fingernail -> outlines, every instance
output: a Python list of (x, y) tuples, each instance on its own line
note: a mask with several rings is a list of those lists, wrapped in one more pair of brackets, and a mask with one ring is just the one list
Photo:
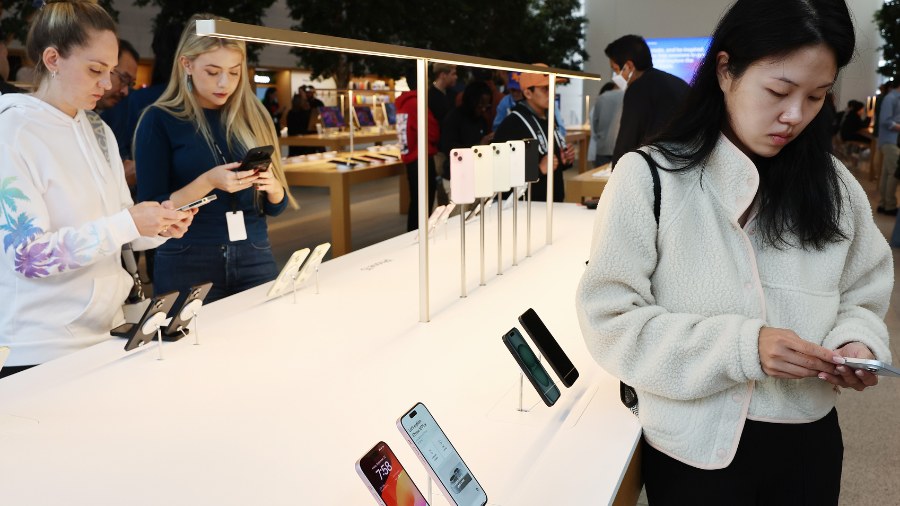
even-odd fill
[(827, 380), (825, 373), (820, 373), (817, 377), (822, 380)]
[(842, 357), (838, 355), (834, 355), (832, 360), (833, 360), (834, 363), (839, 364), (845, 364), (845, 359)]

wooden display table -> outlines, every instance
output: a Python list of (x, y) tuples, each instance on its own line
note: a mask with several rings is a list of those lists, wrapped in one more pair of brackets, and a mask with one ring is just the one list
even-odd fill
[[(398, 157), (398, 161), (372, 165), (346, 170), (340, 170), (327, 160), (323, 160), (285, 165), (284, 170), (289, 186), (301, 186), (324, 187), (329, 189), (331, 216), (332, 255), (336, 257), (352, 251), (350, 204), (350, 187), (355, 184), (405, 174), (405, 167), (399, 160), (399, 152), (389, 152)], [(346, 157), (351, 153), (339, 153), (337, 157)], [(356, 155), (368, 154), (364, 151), (357, 151)], [(400, 184), (405, 184), (405, 180), (401, 179)]]
[(583, 173), (587, 171), (591, 163), (588, 159), (588, 154), (590, 138), (590, 131), (589, 127), (577, 126), (567, 126), (566, 142), (571, 145), (575, 145), (578, 162), (577, 168), (579, 173)]
[(566, 191), (565, 192), (565, 202), (581, 203), (585, 199), (599, 197), (602, 193), (608, 181), (608, 177), (594, 177), (595, 174), (609, 168), (609, 163), (599, 167), (565, 180)]
[[(350, 146), (350, 137), (349, 132), (342, 132), (337, 134), (312, 134), (282, 137), (279, 138), (279, 143), (284, 146), (323, 147), (327, 149), (338, 150), (342, 150)], [(372, 143), (393, 142), (397, 141), (397, 130), (389, 130), (381, 133), (376, 131), (360, 132), (355, 132), (353, 138), (354, 144), (359, 145)]]

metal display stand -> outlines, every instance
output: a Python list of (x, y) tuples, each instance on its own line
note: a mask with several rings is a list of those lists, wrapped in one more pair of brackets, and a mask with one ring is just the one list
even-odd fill
[[(427, 111), (428, 65), (433, 62), (549, 75), (549, 97), (555, 97), (555, 81), (557, 77), (600, 80), (600, 76), (579, 71), (517, 63), (507, 61), (344, 38), (317, 34), (258, 26), (221, 20), (200, 20), (196, 22), (197, 35), (240, 40), (258, 43), (283, 45), (301, 48), (416, 60), (417, 72), (417, 94), (423, 99), (417, 100), (418, 146), (427, 146), (428, 132)], [(418, 155), (419, 230), (426, 234), (425, 238), (419, 241), (419, 322), (430, 322), (429, 245), (426, 226), (428, 208), (427, 187), (434, 182), (428, 181), (428, 160), (427, 149), (420, 149)], [(547, 203), (547, 243), (552, 245), (552, 225), (553, 207), (552, 198)], [(555, 125), (555, 110), (550, 106), (548, 113), (548, 131), (553, 133)], [(548, 168), (548, 196), (553, 194), (553, 170), (552, 162)], [(549, 135), (549, 154), (554, 152), (554, 135)]]

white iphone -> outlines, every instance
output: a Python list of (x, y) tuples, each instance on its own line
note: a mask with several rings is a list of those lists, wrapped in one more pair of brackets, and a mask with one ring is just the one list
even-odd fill
[(457, 204), (472, 204), (475, 200), (475, 188), (474, 184), (475, 176), (475, 169), (472, 150), (468, 148), (451, 149), (450, 157), (451, 193), (450, 197), (451, 201)]
[(407, 411), (397, 422), (397, 426), (407, 442), (411, 445), (417, 456), (448, 501), (454, 506), (483, 506), (487, 504), (487, 496), (443, 431), (426, 407), (420, 402)]
[(525, 185), (525, 141), (510, 141), (507, 143), (509, 147), (510, 169), (510, 185), (513, 187), (521, 187)]
[(472, 146), (473, 161), (475, 178), (474, 191), (475, 198), (485, 198), (490, 197), (494, 194), (493, 185), (493, 163), (492, 148), (488, 145)]
[(493, 169), (494, 173), (493, 182), (493, 188), (494, 192), (504, 192), (509, 190), (511, 186), (510, 182), (511, 178), (510, 173), (510, 149), (507, 143), (504, 142), (500, 143), (491, 143), (493, 158)]
[(303, 262), (310, 253), (310, 248), (304, 248), (294, 252), (289, 259), (270, 288), (267, 294), (267, 299), (277, 298), (291, 290), (293, 281)]
[(301, 284), (307, 280), (312, 275), (322, 262), (325, 255), (331, 246), (331, 243), (326, 242), (319, 245), (315, 248), (301, 268), (296, 279), (296, 283)]

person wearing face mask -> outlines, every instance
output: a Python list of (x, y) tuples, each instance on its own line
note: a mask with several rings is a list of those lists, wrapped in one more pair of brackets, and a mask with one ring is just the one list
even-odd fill
[(690, 86), (679, 78), (653, 67), (651, 52), (642, 36), (636, 35), (626, 35), (610, 43), (605, 49), (605, 54), (609, 59), (611, 68), (614, 73), (612, 80), (624, 92), (621, 121), (612, 158), (613, 166), (622, 155), (637, 148), (661, 131), (678, 110)]
[[(565, 143), (565, 133), (557, 121), (553, 130), (554, 140), (554, 153), (549, 155), (548, 128), (548, 111), (551, 101), (549, 94), (549, 75), (523, 72), (520, 77), (520, 84), (525, 98), (514, 106), (495, 132), (493, 142), (504, 142), (529, 138), (538, 140), (538, 150), (541, 158), (539, 167), (541, 174), (540, 179), (532, 185), (532, 198), (536, 201), (548, 201), (547, 186), (549, 167), (553, 166), (554, 192), (552, 198), (555, 203), (564, 201), (565, 190), (562, 171), (571, 167), (575, 156), (574, 146)], [(543, 63), (535, 65), (547, 67)]]
[(121, 249), (130, 242), (136, 250), (157, 246), (170, 237), (180, 237), (189, 227), (194, 212), (176, 211), (172, 202), (132, 204), (113, 132), (98, 117), (95, 122), (86, 115), (112, 85), (112, 74), (117, 62), (117, 40), (114, 21), (95, 1), (48, 1), (35, 13), (26, 43), (27, 56), (35, 63), (35, 91), (31, 94), (11, 94), (0, 97), (0, 299), (5, 307), (0, 312), (0, 345), (11, 348), (9, 360), (0, 373), (2, 377), (109, 339), (109, 330), (126, 321), (121, 308), (134, 282), (121, 263)]
[[(278, 272), (269, 241), (266, 217), (281, 214), (289, 203), (297, 207), (289, 193), (281, 163), (278, 139), (271, 117), (252, 91), (247, 76), (246, 49), (244, 42), (196, 35), (196, 22), (201, 19), (224, 19), (208, 14), (198, 14), (191, 18), (182, 33), (168, 86), (159, 99), (145, 110), (138, 124), (133, 144), (138, 177), (138, 196), (140, 200), (155, 201), (170, 199), (180, 206), (213, 193), (218, 199), (200, 209), (190, 233), (157, 249), (154, 270), (154, 289), (159, 293), (177, 290), (186, 295), (190, 286), (212, 280), (213, 286), (205, 301), (211, 302), (275, 279)], [(236, 171), (245, 155), (252, 147), (274, 146), (271, 167), (263, 171)]]
[(892, 253), (873, 218), (868, 196), (851, 172), (830, 153), (831, 114), (823, 108), (826, 96), (854, 54), (855, 30), (845, 0), (737, 0), (720, 20), (679, 115), (650, 145), (621, 157), (599, 201), (589, 261), (576, 292), (576, 311), (588, 350), (604, 369), (634, 388), (643, 435), (641, 471), (650, 505), (717, 504), (838, 505), (843, 459), (842, 430), (835, 405), (838, 393), (860, 391), (877, 385), (878, 376), (846, 366), (845, 357), (891, 361), (891, 346), (885, 321), (894, 280)]

